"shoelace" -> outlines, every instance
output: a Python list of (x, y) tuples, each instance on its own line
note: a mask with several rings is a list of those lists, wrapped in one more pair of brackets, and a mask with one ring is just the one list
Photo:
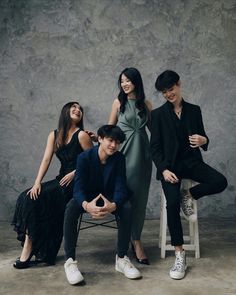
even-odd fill
[(124, 268), (128, 267), (129, 268), (134, 268), (134, 267), (130, 261), (128, 257), (124, 257), (124, 259), (125, 263)]
[(175, 262), (174, 266), (172, 267), (172, 271), (177, 271), (175, 270), (179, 271), (183, 271), (184, 267), (184, 259), (181, 257), (177, 256)]
[(70, 266), (68, 266), (71, 272), (77, 272), (78, 270), (77, 266), (77, 262), (75, 261), (72, 262), (68, 265)]

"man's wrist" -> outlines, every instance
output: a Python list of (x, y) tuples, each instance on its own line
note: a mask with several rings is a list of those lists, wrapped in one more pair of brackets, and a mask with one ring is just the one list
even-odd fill
[(117, 206), (115, 202), (112, 202), (112, 204), (114, 208), (115, 209), (111, 212), (114, 212), (117, 208)]
[(83, 209), (87, 212), (88, 202), (87, 201), (83, 201), (82, 204)]

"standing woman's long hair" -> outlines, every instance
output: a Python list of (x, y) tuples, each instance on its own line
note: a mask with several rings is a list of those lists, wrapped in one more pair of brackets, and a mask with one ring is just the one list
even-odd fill
[(127, 102), (127, 95), (123, 90), (121, 86), (121, 78), (123, 74), (132, 82), (135, 87), (134, 89), (136, 100), (135, 104), (136, 108), (140, 110), (141, 111), (140, 115), (141, 114), (146, 111), (145, 100), (145, 96), (142, 78), (140, 72), (135, 68), (130, 67), (132, 68), (125, 68), (121, 73), (118, 80), (118, 86), (120, 91), (118, 95), (118, 99), (120, 103), (120, 112), (124, 113), (125, 109), (125, 106)]
[(83, 120), (83, 113), (84, 115), (83, 109), (78, 102), (70, 102), (66, 104), (65, 104), (62, 109), (60, 115), (58, 125), (57, 134), (55, 142), (55, 150), (56, 150), (62, 147), (66, 144), (66, 141), (70, 127), (71, 127), (72, 123), (70, 115), (70, 108), (75, 104), (79, 105), (82, 113), (82, 117), (80, 121), (78, 122), (76, 126), (81, 129), (83, 130), (84, 129)]

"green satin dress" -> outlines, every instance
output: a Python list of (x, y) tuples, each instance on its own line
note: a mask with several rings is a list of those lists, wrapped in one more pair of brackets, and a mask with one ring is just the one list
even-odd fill
[(128, 99), (126, 104), (124, 113), (119, 112), (117, 125), (122, 129), (126, 136), (126, 140), (121, 144), (120, 151), (126, 156), (126, 165), (127, 183), (129, 188), (133, 193), (131, 201), (133, 210), (132, 223), (132, 240), (140, 240), (142, 230), (144, 222), (145, 216), (151, 177), (152, 167), (152, 162), (150, 153), (149, 140), (146, 131), (146, 127), (148, 120), (148, 113), (143, 113), (141, 117), (139, 114), (140, 112), (135, 105), (135, 99)]

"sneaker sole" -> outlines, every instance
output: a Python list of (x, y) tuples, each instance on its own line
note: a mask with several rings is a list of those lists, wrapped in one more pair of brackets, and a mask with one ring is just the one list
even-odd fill
[(65, 272), (67, 280), (69, 283), (69, 284), (74, 285), (81, 283), (84, 281), (84, 276), (83, 278), (82, 274), (80, 274), (80, 278), (79, 278), (76, 280), (70, 280), (67, 275), (66, 270)]
[[(182, 276), (178, 276), (178, 277), (172, 274), (171, 276), (171, 271), (169, 274), (172, 279), (179, 280), (183, 279), (185, 276), (185, 272), (184, 272)], [(185, 271), (186, 271), (187, 268), (187, 264), (185, 267)]]
[(84, 278), (78, 279), (80, 280), (72, 281), (67, 278), (67, 279), (69, 283), (69, 284), (74, 285), (81, 283), (84, 281)]
[(130, 279), (138, 279), (142, 277), (141, 274), (137, 276), (138, 275), (134, 276), (130, 276), (125, 274), (119, 267), (115, 266), (115, 270), (125, 275), (125, 277), (126, 277)]
[(175, 280), (180, 280), (184, 278), (185, 274), (185, 273), (181, 276), (176, 277), (178, 276), (174, 277), (176, 276), (170, 274), (170, 278), (174, 279)]

